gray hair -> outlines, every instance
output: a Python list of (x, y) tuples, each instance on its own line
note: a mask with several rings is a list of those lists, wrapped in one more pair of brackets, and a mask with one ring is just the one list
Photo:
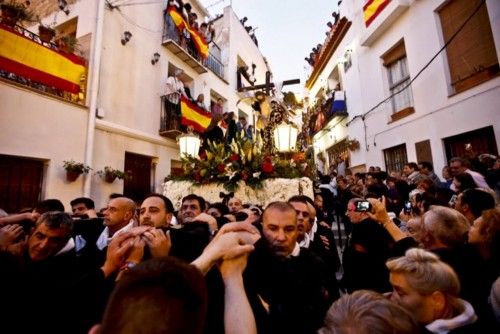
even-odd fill
[(37, 226), (44, 224), (48, 227), (53, 229), (60, 228), (64, 228), (68, 229), (69, 235), (73, 228), (73, 220), (70, 215), (64, 212), (56, 211), (50, 211), (42, 214), (38, 219), (36, 223)]
[(427, 247), (429, 242), (426, 240), (429, 235), (434, 241), (438, 241), (450, 248), (454, 248), (462, 245), (466, 243), (468, 236), (468, 231), (470, 227), (470, 223), (465, 216), (456, 210), (447, 207), (439, 206), (431, 206), (429, 210), (424, 214), (422, 218), (423, 240), (424, 246)]
[(437, 255), (422, 249), (412, 248), (405, 253), (405, 256), (387, 261), (386, 265), (390, 272), (400, 273), (404, 274), (408, 283), (412, 289), (423, 295), (428, 295), (436, 291), (442, 292), (448, 298), (456, 299), (459, 295), (460, 289), (460, 285), (458, 277), (454, 270), (447, 264), (441, 261)]
[(325, 318), (324, 327), (317, 332), (320, 334), (379, 334), (387, 333), (402, 334), (408, 334), (419, 333), (419, 328), (414, 318), (406, 309), (387, 299), (380, 294), (373, 291), (363, 290), (358, 290), (349, 295), (344, 295), (333, 304), (328, 311)]

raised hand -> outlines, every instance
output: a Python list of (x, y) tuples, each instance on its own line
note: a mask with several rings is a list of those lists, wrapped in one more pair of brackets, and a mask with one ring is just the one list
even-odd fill
[(163, 257), (168, 256), (171, 248), (171, 241), (170, 236), (167, 232), (167, 234), (160, 229), (152, 229), (143, 233), (143, 239), (148, 247), (153, 258), (158, 257)]

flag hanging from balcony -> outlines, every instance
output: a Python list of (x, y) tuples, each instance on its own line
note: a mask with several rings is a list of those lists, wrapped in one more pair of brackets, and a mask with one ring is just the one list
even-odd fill
[(192, 126), (195, 132), (201, 133), (205, 132), (205, 131), (211, 123), (212, 117), (210, 113), (204, 110), (183, 96), (181, 96), (181, 124), (187, 126)]
[(0, 24), (0, 69), (51, 87), (76, 94), (80, 92), (80, 83), (82, 76), (86, 73), (85, 61), (76, 55), (59, 52), (36, 42), (22, 35), (16, 31), (10, 28)]
[(209, 52), (209, 48), (207, 43), (198, 31), (190, 26), (185, 20), (175, 7), (168, 7), (167, 12), (171, 16), (174, 23), (178, 29), (181, 33), (185, 28), (189, 33), (196, 49), (197, 49), (199, 55), (204, 59), (208, 58)]
[(392, 0), (369, 0), (363, 7), (365, 25), (366, 25), (367, 28), (371, 23), (383, 10), (390, 2)]

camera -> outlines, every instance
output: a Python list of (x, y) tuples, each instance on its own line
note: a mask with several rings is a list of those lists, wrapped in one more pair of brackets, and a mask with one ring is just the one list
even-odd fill
[(412, 205), (410, 201), (405, 201), (404, 206), (404, 213), (409, 214), (412, 212)]
[(366, 212), (371, 211), (371, 205), (369, 201), (358, 201), (360, 202), (356, 202), (356, 206), (355, 211), (358, 212)]
[(458, 197), (455, 193), (450, 199), (449, 202), (450, 207), (455, 207), (456, 202)]

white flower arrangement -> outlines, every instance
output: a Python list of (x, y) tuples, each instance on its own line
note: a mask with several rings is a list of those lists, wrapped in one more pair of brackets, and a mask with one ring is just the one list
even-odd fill
[[(302, 194), (314, 199), (313, 186), (312, 181), (306, 177), (301, 178), (289, 179), (280, 178), (268, 179), (263, 181), (263, 188), (256, 190), (245, 185), (244, 181), (239, 181), (239, 186), (234, 196), (241, 199), (243, 203), (250, 203), (260, 205), (265, 207), (270, 203), (276, 201), (286, 201), (292, 196)], [(222, 184), (210, 184), (199, 186), (194, 186), (192, 182), (186, 181), (171, 181), (164, 183), (164, 189), (163, 194), (171, 200), (176, 210), (180, 209), (183, 197), (193, 193), (202, 197), (210, 203), (221, 202), (220, 192), (228, 192), (224, 189)]]

